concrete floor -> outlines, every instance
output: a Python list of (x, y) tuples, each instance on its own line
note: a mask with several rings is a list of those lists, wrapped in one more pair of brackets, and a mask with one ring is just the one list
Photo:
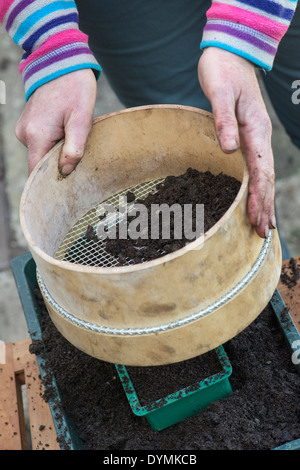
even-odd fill
[[(27, 177), (27, 157), (26, 150), (17, 140), (14, 134), (15, 124), (24, 107), (24, 94), (22, 81), (17, 70), (21, 55), (21, 51), (15, 46), (0, 26), (0, 78), (6, 85), (6, 104), (0, 104), (0, 251), (0, 341), (17, 341), (28, 336), (27, 328), (13, 277), (11, 272), (9, 263), (10, 259), (28, 250), (19, 223), (19, 202)], [(292, 145), (265, 97), (273, 124), (273, 144), (277, 179), (276, 184), (276, 191), (277, 205), (281, 231), (285, 237), (291, 254), (295, 256), (300, 254), (300, 151)], [(99, 81), (97, 102), (95, 115), (100, 115), (123, 108), (111, 90), (104, 76)], [(8, 228), (3, 222), (6, 218), (9, 222)]]

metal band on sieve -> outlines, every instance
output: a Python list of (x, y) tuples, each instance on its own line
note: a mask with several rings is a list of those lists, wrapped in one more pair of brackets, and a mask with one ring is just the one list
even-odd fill
[(138, 335), (156, 333), (183, 326), (196, 320), (206, 315), (223, 306), (230, 301), (254, 278), (268, 254), (271, 245), (272, 237), (272, 230), (267, 238), (265, 240), (259, 255), (251, 269), (241, 281), (237, 284), (226, 294), (219, 299), (200, 311), (186, 317), (167, 324), (144, 328), (123, 328), (121, 329), (117, 328), (105, 327), (93, 324), (77, 318), (59, 306), (51, 296), (44, 283), (38, 269), (37, 270), (37, 277), (40, 288), (44, 297), (55, 310), (67, 320), (80, 327), (99, 333), (114, 335)]

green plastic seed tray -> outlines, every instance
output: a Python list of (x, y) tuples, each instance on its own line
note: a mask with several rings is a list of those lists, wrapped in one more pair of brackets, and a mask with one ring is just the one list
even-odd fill
[(131, 408), (134, 414), (138, 416), (144, 416), (154, 430), (160, 431), (196, 414), (207, 406), (212, 402), (228, 396), (232, 391), (229, 378), (232, 372), (232, 367), (222, 345), (214, 350), (223, 370), (207, 378), (169, 395), (153, 402), (149, 405), (141, 406), (139, 399), (128, 371), (124, 365), (116, 365), (116, 368)]

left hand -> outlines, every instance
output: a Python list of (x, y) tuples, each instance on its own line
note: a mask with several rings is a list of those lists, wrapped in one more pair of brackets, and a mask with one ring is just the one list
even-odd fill
[(83, 69), (68, 73), (40, 86), (32, 95), (27, 102), (24, 110), (16, 125), (16, 137), (28, 148), (28, 167), (30, 173), (43, 156), (51, 149), (56, 142), (63, 138), (65, 139), (59, 161), (59, 169), (62, 175), (66, 176), (74, 170), (84, 154), (86, 141), (91, 129), (96, 99), (97, 85), (95, 75), (91, 69)]

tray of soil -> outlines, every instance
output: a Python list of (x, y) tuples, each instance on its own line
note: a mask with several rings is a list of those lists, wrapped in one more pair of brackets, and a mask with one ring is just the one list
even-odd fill
[[(196, 108), (166, 105), (154, 105), (123, 110), (95, 119), (86, 147), (85, 155), (73, 173), (63, 179), (58, 170), (58, 162), (63, 142), (57, 143), (40, 162), (27, 180), (20, 205), (21, 227), (37, 267), (39, 286), (50, 317), (61, 334), (78, 349), (100, 360), (127, 366), (159, 366), (188, 360), (218, 348), (249, 325), (267, 305), (278, 283), (281, 266), (281, 250), (277, 230), (271, 231), (267, 239), (261, 239), (250, 224), (247, 212), (248, 186), (248, 171), (241, 150), (229, 155), (223, 153), (216, 137), (212, 115)], [(147, 223), (140, 232), (140, 240), (123, 239), (119, 229), (127, 224), (119, 224), (116, 238), (100, 247), (96, 235), (109, 233), (102, 207), (124, 195), (134, 197), (133, 208), (142, 201), (144, 209), (163, 204), (168, 207), (204, 206), (204, 229), (194, 237), (158, 240), (151, 235), (144, 239)], [(96, 262), (79, 261), (75, 255), (96, 245), (98, 252)], [(99, 223), (87, 223), (87, 214), (93, 214)], [(130, 228), (138, 225), (129, 212)], [(124, 207), (120, 205), (120, 212), (112, 215), (119, 217)]]
[[(139, 417), (132, 413), (115, 365), (92, 357), (77, 349), (61, 335), (51, 320), (39, 291), (36, 275), (36, 264), (29, 253), (12, 260), (12, 268), (32, 341), (32, 353), (36, 353), (45, 387), (45, 399), (49, 402), (56, 428), (61, 449), (122, 450), (182, 450), (186, 451), (209, 450), (256, 450), (275, 449), (300, 450), (300, 374), (292, 359), (294, 340), (299, 341), (299, 334), (277, 290), (269, 303), (252, 324), (235, 337), (223, 345), (232, 367), (230, 381), (232, 392), (227, 397), (211, 403), (197, 414), (161, 431), (153, 430), (145, 417)], [(168, 384), (173, 381), (167, 365), (165, 371), (161, 376), (161, 385), (157, 377), (151, 385), (153, 394), (154, 384), (166, 387), (165, 392), (158, 391), (165, 396), (169, 394)], [(199, 372), (195, 366), (189, 368), (189, 374), (195, 373), (195, 377), (188, 376), (188, 384), (199, 380)], [(135, 377), (133, 368), (128, 370), (137, 381), (140, 371), (137, 367)], [(178, 368), (184, 364), (172, 364)]]

